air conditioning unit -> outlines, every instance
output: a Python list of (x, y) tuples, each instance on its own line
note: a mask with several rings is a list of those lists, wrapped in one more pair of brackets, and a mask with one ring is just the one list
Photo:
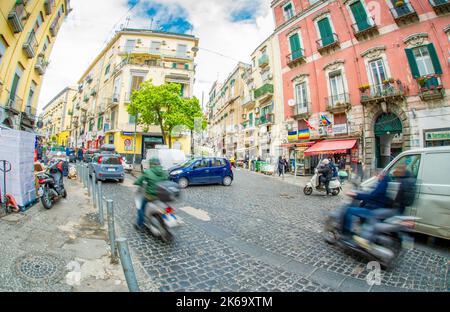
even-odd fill
[(327, 129), (324, 127), (320, 127), (318, 130), (319, 135), (322, 136), (327, 136)]

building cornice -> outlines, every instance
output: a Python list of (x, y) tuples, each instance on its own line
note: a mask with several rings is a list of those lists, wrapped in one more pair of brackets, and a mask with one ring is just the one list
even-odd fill
[(418, 33), (412, 34), (406, 37), (403, 41), (406, 45), (415, 45), (421, 43), (428, 38), (428, 34), (423, 32), (422, 33)]
[(361, 53), (362, 58), (363, 57), (366, 57), (371, 54), (378, 53), (386, 50), (386, 46), (382, 45), (378, 46), (372, 47), (368, 49)]
[(335, 60), (326, 64), (323, 68), (323, 70), (330, 69), (330, 68), (335, 67), (341, 65), (345, 63), (345, 60), (341, 59), (337, 59), (339, 60)]
[(307, 73), (302, 73), (297, 75), (291, 79), (292, 82), (297, 80), (301, 80), (307, 77), (309, 77), (309, 74)]
[(450, 24), (446, 26), (443, 28), (443, 31), (446, 33), (450, 32)]
[(320, 12), (315, 15), (314, 16), (312, 19), (314, 21), (316, 21), (330, 14), (330, 10), (328, 9), (325, 10)]

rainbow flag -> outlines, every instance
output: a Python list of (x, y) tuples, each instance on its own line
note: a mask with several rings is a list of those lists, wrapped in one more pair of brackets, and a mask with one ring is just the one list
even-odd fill
[(321, 115), (321, 119), (322, 123), (324, 126), (328, 126), (332, 124), (331, 123), (327, 118), (325, 115)]
[(298, 135), (297, 132), (298, 131), (294, 131), (292, 132), (288, 132), (288, 141), (293, 141), (297, 140)]
[(310, 130), (308, 129), (302, 129), (304, 130), (299, 130), (298, 133), (298, 139), (300, 140), (309, 139), (310, 137)]

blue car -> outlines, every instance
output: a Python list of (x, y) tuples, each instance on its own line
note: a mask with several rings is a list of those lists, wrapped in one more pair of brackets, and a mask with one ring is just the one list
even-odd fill
[(230, 186), (234, 178), (230, 163), (226, 158), (216, 157), (209, 157), (207, 158), (196, 158), (189, 160), (182, 164), (170, 170), (170, 179), (175, 182), (178, 183), (181, 188), (185, 188), (190, 185), (213, 184), (221, 184), (226, 186)]

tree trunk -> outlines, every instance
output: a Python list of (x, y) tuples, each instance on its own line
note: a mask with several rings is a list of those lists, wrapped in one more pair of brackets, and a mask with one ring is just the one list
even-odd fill
[(191, 155), (194, 155), (194, 132), (191, 128), (190, 132), (191, 134)]
[(172, 136), (170, 132), (169, 134), (169, 147), (171, 150), (172, 146)]
[(161, 115), (159, 111), (157, 111), (158, 119), (160, 127), (161, 133), (162, 133), (164, 144), (165, 142), (165, 133), (163, 125), (163, 121), (161, 117)]

